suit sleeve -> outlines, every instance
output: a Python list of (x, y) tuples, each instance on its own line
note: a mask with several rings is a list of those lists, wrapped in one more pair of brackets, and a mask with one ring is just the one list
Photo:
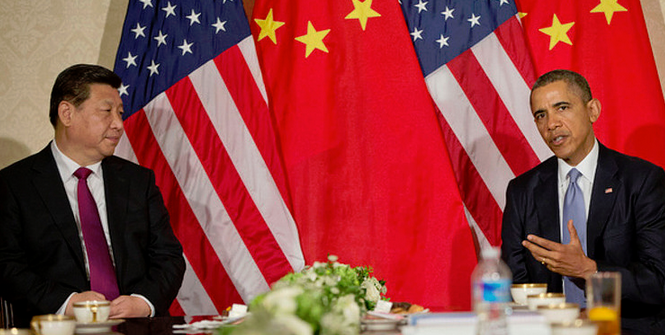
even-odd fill
[(506, 193), (506, 206), (503, 215), (501, 237), (502, 235), (502, 258), (512, 271), (514, 283), (525, 283), (530, 282), (525, 260), (525, 249), (521, 243), (524, 237), (525, 224), (524, 213), (526, 204), (524, 202), (524, 192), (519, 192), (514, 180), (509, 183)]
[(175, 236), (171, 227), (169, 215), (163, 201), (162, 195), (155, 183), (154, 173), (150, 171), (147, 194), (147, 208), (149, 221), (149, 237), (147, 250), (140, 251), (145, 255), (146, 271), (145, 276), (128, 288), (129, 293), (142, 295), (154, 305), (156, 316), (168, 315), (168, 309), (179, 291), (185, 271), (185, 263), (183, 258), (181, 245)]
[[(639, 191), (633, 194), (628, 204), (617, 204), (617, 206), (628, 206), (634, 209), (625, 220), (634, 221), (634, 239), (630, 241), (629, 252), (633, 254), (627, 265), (616, 266), (616, 262), (605, 260), (597, 260), (598, 271), (619, 271), (622, 276), (622, 293), (623, 299), (635, 302), (659, 305), (665, 304), (665, 172), (660, 168), (655, 168), (650, 170), (639, 186)], [(612, 249), (613, 236), (606, 236), (605, 244), (608, 251)], [(619, 255), (611, 255), (609, 259), (619, 257)], [(621, 241), (626, 243), (625, 239)]]
[[(25, 242), (22, 237), (27, 226), (22, 220), (24, 213), (5, 175), (0, 175), (0, 295), (14, 304), (17, 312), (27, 310), (35, 314), (55, 313), (71, 293), (78, 291), (75, 287), (68, 287), (62, 284), (51, 280), (39, 274), (35, 269), (36, 265), (31, 263), (30, 257), (24, 248)], [(37, 231), (30, 231), (29, 234), (38, 235)]]

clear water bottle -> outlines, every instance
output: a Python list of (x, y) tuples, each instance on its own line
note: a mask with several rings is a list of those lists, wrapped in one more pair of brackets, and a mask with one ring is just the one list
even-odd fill
[(507, 317), (512, 311), (509, 304), (511, 300), (510, 289), (512, 282), (512, 274), (509, 268), (500, 258), (500, 249), (497, 247), (483, 249), (480, 260), (472, 274), (472, 301), (474, 310), (477, 315), (478, 319), (476, 330), (476, 335), (508, 335)]

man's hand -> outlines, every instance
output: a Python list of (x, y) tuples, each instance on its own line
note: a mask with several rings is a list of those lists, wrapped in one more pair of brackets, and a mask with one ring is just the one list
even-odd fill
[(533, 235), (528, 235), (526, 240), (521, 243), (530, 251), (534, 258), (542, 263), (551, 271), (558, 273), (565, 276), (573, 277), (586, 278), (597, 271), (597, 266), (596, 262), (586, 256), (583, 251), (581, 244), (572, 220), (569, 220), (567, 226), (571, 239), (570, 243), (566, 245), (558, 243)]
[(65, 310), (65, 315), (74, 316), (73, 309), (73, 304), (77, 302), (84, 301), (98, 300), (96, 301), (106, 300), (104, 295), (100, 293), (92, 291), (85, 291), (85, 292), (73, 294), (70, 299)]
[(141, 317), (145, 317), (150, 316), (151, 312), (149, 305), (142, 299), (138, 297), (132, 296), (122, 295), (112, 301), (110, 307), (111, 307), (109, 317), (112, 318), (122, 318)]

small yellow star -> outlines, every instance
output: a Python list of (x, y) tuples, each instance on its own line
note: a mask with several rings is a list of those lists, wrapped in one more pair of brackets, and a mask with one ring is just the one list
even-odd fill
[(371, 8), (372, 0), (365, 0), (363, 3), (359, 0), (352, 0), (353, 5), (355, 9), (344, 18), (347, 19), (358, 19), (360, 23), (362, 30), (365, 30), (368, 18), (374, 17), (378, 17), (382, 16), (377, 12)]
[(575, 22), (565, 23), (567, 24), (562, 24), (554, 13), (552, 24), (552, 26), (540, 29), (538, 30), (545, 34), (550, 36), (550, 41), (549, 50), (552, 50), (555, 45), (559, 42), (563, 42), (572, 45), (571, 41), (567, 35), (568, 30), (575, 24)]
[(260, 26), (261, 30), (259, 34), (258, 41), (259, 41), (266, 37), (266, 36), (270, 38), (274, 44), (277, 44), (275, 31), (286, 23), (273, 20), (273, 11), (271, 7), (266, 19), (255, 19), (255, 22)]
[(528, 13), (524, 12), (518, 12), (519, 18), (521, 19), (528, 15)]
[(306, 45), (306, 58), (312, 53), (314, 49), (318, 49), (327, 53), (328, 53), (328, 50), (323, 42), (323, 40), (330, 31), (330, 29), (318, 31), (316, 31), (310, 20), (308, 22), (307, 34), (294, 38), (298, 41)]
[(618, 5), (618, 0), (600, 0), (600, 4), (590, 11), (592, 13), (604, 13), (608, 24), (609, 25), (613, 16), (614, 12), (625, 11), (628, 10), (619, 4)]

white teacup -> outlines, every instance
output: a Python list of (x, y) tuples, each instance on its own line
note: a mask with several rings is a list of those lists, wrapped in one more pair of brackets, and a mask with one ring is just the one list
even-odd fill
[(49, 314), (45, 315), (34, 316), (31, 321), (31, 328), (36, 335), (73, 335), (76, 327), (76, 321), (74, 317), (62, 315)]
[(572, 322), (578, 318), (580, 313), (580, 308), (578, 304), (572, 303), (563, 303), (559, 304), (541, 305), (537, 307), (537, 311), (544, 316), (545, 316), (548, 321), (552, 323), (557, 322), (561, 323)]
[(565, 295), (562, 293), (539, 293), (541, 294), (529, 295), (527, 297), (527, 303), (529, 310), (536, 311), (538, 306), (544, 305), (557, 304), (565, 303)]
[(547, 292), (547, 283), (524, 283), (522, 284), (511, 284), (511, 293), (512, 297), (516, 304), (521, 305), (527, 305), (527, 295), (533, 295)]
[(596, 335), (598, 330), (598, 325), (588, 320), (577, 319), (571, 322), (557, 322), (551, 324), (552, 335)]
[(110, 301), (83, 301), (81, 302), (77, 302), (73, 304), (73, 310), (77, 321), (81, 323), (95, 323), (106, 322), (108, 319), (110, 311)]

